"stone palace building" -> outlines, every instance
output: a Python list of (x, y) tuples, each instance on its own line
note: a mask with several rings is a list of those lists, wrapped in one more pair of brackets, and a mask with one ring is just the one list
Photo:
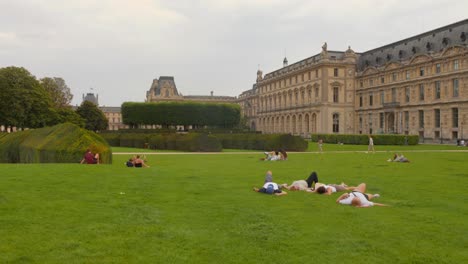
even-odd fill
[(158, 79), (154, 79), (152, 84), (149, 90), (146, 95), (146, 102), (157, 102), (180, 101), (190, 101), (207, 102), (230, 103), (235, 103), (237, 98), (229, 96), (214, 96), (212, 91), (210, 95), (200, 95), (184, 96), (180, 93), (179, 93), (175, 84), (174, 77), (170, 76), (162, 76)]
[(419, 135), (422, 141), (445, 142), (468, 137), (468, 19), (361, 53), (353, 51), (350, 47), (345, 51), (330, 51), (324, 43), (320, 53), (290, 65), (285, 57), (282, 68), (264, 75), (260, 69), (257, 73), (257, 79), (251, 90), (244, 91), (239, 97), (238, 101), (251, 129), (269, 133), (287, 133), (309, 137), (310, 133), (371, 134), (391, 133)]

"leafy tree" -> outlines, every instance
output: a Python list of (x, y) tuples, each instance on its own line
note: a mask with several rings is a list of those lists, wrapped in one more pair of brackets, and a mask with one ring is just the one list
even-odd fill
[(52, 123), (55, 116), (50, 97), (40, 84), (38, 80), (24, 68), (10, 66), (12, 67), (0, 68), (0, 124), (8, 126), (15, 126), (21, 128), (33, 128), (42, 127)]
[(93, 103), (88, 101), (85, 101), (77, 108), (76, 113), (82, 117), (85, 121), (85, 128), (92, 131), (97, 131), (104, 130), (106, 129), (108, 125), (108, 121), (103, 112)]
[(57, 119), (58, 123), (64, 123), (68, 122), (76, 125), (83, 128), (85, 127), (85, 119), (81, 117), (78, 113), (70, 108), (66, 107), (68, 108), (62, 108), (57, 110), (58, 117)]
[(69, 106), (73, 97), (70, 89), (62, 78), (58, 77), (50, 78), (51, 77), (46, 77), (39, 80), (42, 86), (47, 92), (50, 96), (52, 100), (53, 104), (55, 108), (61, 108)]

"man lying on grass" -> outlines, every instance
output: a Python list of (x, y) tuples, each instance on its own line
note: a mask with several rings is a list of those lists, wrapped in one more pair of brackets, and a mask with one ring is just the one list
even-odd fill
[(252, 189), (256, 192), (259, 192), (267, 194), (273, 194), (278, 196), (287, 194), (287, 192), (282, 191), (278, 184), (273, 182), (272, 176), (272, 172), (271, 171), (267, 171), (265, 179), (265, 182), (262, 188), (259, 189), (255, 187)]

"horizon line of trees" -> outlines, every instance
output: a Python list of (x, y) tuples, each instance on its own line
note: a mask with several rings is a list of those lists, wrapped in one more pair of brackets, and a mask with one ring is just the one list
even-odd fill
[(9, 67), (0, 68), (0, 125), (7, 127), (15, 127), (20, 129), (31, 128), (39, 128), (69, 122), (92, 131), (102, 130), (107, 128), (108, 122), (103, 112), (93, 103), (85, 101), (74, 111), (70, 104), (73, 97), (71, 90), (66, 84), (64, 79), (59, 77), (45, 77), (39, 80), (26, 69), (22, 67), (9, 66)]

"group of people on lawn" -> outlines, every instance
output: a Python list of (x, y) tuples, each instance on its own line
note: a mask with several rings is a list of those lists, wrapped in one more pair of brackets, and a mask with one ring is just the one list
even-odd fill
[(281, 149), (279, 150), (267, 152), (264, 152), (265, 156), (264, 158), (261, 158), (261, 160), (268, 161), (274, 161), (283, 160), (287, 160), (288, 156), (287, 152), (285, 150)]
[[(92, 153), (91, 149), (87, 149), (85, 155), (84, 153), (83, 159), (79, 162), (82, 164), (100, 164), (100, 157), (98, 153), (94, 154)], [(146, 158), (139, 155), (136, 155), (132, 157), (124, 164), (128, 167), (150, 167), (145, 162)]]
[(290, 191), (304, 191), (317, 194), (330, 195), (337, 192), (350, 191), (341, 195), (337, 198), (336, 203), (346, 205), (351, 205), (357, 207), (384, 206), (384, 204), (372, 202), (370, 201), (381, 196), (378, 194), (372, 194), (366, 193), (366, 184), (362, 183), (357, 186), (349, 186), (344, 183), (338, 184), (324, 184), (319, 182), (317, 172), (312, 172), (308, 178), (304, 180), (296, 180), (290, 185), (285, 183), (281, 185), (274, 182), (271, 171), (267, 171), (263, 187), (259, 188), (254, 187), (254, 191), (266, 194), (269, 194), (278, 196), (287, 195), (287, 192), (281, 189), (286, 189)]

